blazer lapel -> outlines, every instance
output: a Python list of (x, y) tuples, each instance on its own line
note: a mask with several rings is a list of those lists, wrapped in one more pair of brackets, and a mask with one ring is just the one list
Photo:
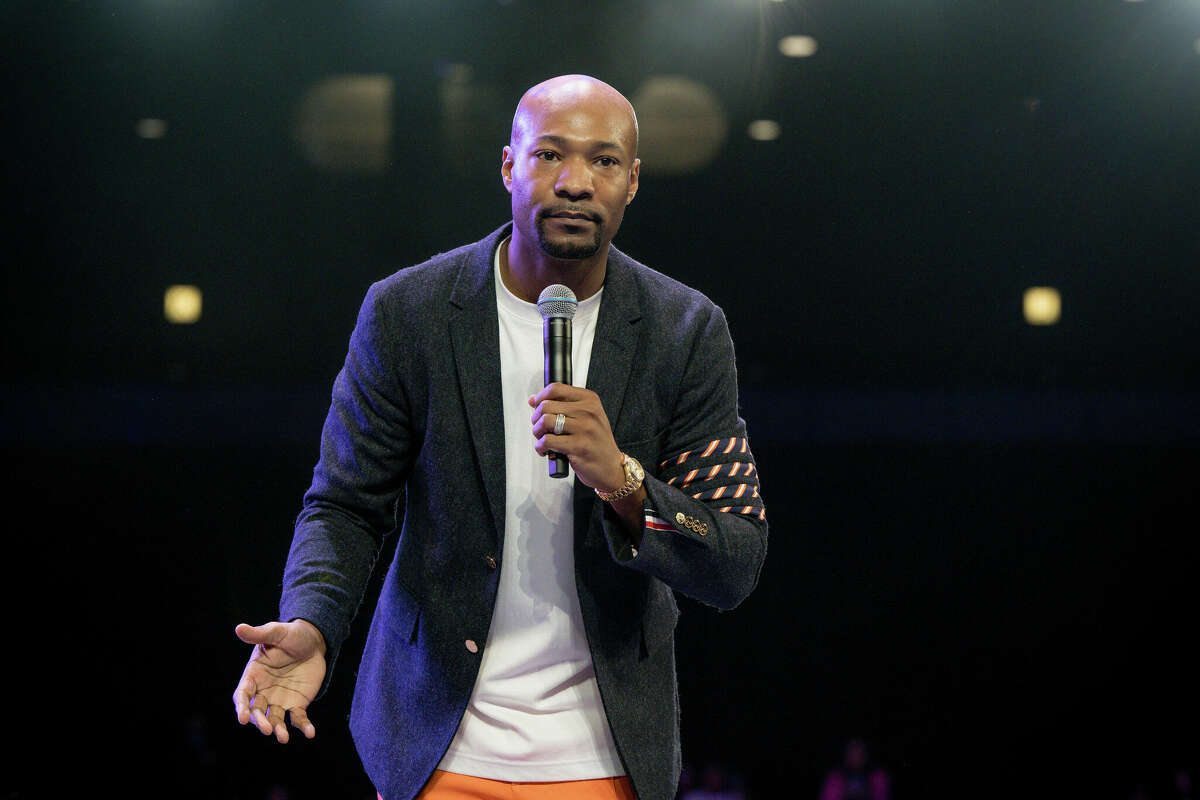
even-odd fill
[[(596, 324), (586, 387), (598, 394), (614, 434), (619, 430), (622, 408), (636, 350), (642, 312), (634, 270), (629, 259), (615, 248), (611, 248), (607, 265), (604, 287)], [(576, 481), (577, 510), (582, 507), (582, 501), (587, 501), (589, 508), (595, 497), (591, 489)]]
[(454, 311), (450, 314), (449, 333), (459, 381), (459, 389), (468, 422), (472, 443), (491, 511), (498, 541), (503, 541), (505, 510), (505, 449), (501, 378), (499, 360), (499, 326), (493, 277), (493, 259), (496, 245), (508, 233), (510, 226), (505, 226), (477, 244), (464, 261), (450, 299)]

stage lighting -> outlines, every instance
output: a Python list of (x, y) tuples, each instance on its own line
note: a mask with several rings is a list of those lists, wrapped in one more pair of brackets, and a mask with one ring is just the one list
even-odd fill
[(394, 92), (393, 78), (386, 75), (336, 75), (322, 80), (308, 90), (298, 106), (293, 127), (293, 136), (304, 156), (314, 165), (322, 169), (337, 172), (379, 174), (385, 172), (391, 161), (392, 111)]
[(1023, 308), (1026, 321), (1031, 325), (1043, 326), (1056, 324), (1059, 320), (1061, 315), (1061, 296), (1056, 288), (1040, 286), (1026, 289), (1023, 298)]
[(135, 131), (138, 136), (145, 139), (159, 139), (165, 136), (168, 128), (168, 124), (165, 120), (154, 118), (144, 118), (137, 121), (135, 125)]
[(715, 157), (726, 139), (728, 128), (727, 118), (714, 92), (703, 84), (682, 76), (663, 75), (648, 77), (631, 98), (639, 120), (639, 153), (645, 171), (677, 175), (696, 172), (707, 166)]
[(771, 141), (777, 139), (781, 134), (781, 127), (779, 123), (773, 120), (759, 119), (751, 122), (746, 130), (749, 137), (757, 141)]
[(813, 37), (805, 35), (790, 35), (779, 40), (778, 47), (780, 52), (785, 56), (798, 58), (811, 57), (817, 52), (818, 44)]
[(194, 324), (200, 319), (202, 310), (202, 291), (194, 285), (173, 285), (168, 287), (164, 295), (164, 315), (168, 322), (175, 324)]

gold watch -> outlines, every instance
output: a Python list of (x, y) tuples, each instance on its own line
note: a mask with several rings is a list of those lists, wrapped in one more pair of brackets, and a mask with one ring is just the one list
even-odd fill
[(622, 452), (622, 465), (626, 478), (625, 483), (617, 489), (611, 492), (602, 491), (598, 488), (594, 490), (599, 498), (605, 502), (609, 502), (623, 498), (633, 493), (642, 485), (644, 478), (644, 470), (636, 459)]

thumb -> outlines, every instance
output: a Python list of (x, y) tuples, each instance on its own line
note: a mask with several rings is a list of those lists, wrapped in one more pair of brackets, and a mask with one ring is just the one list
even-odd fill
[(280, 622), (271, 622), (258, 626), (254, 626), (244, 623), (239, 624), (235, 629), (235, 634), (244, 642), (250, 644), (274, 645), (279, 643), (286, 637), (286, 627)]

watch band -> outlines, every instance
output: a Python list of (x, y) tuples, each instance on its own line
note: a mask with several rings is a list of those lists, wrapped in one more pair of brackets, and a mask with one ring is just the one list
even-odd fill
[(644, 478), (638, 477), (633, 467), (637, 462), (626, 454), (622, 452), (622, 466), (625, 472), (626, 480), (622, 486), (611, 492), (604, 492), (597, 488), (593, 490), (602, 501), (609, 502), (621, 499), (635, 492), (642, 484)]

